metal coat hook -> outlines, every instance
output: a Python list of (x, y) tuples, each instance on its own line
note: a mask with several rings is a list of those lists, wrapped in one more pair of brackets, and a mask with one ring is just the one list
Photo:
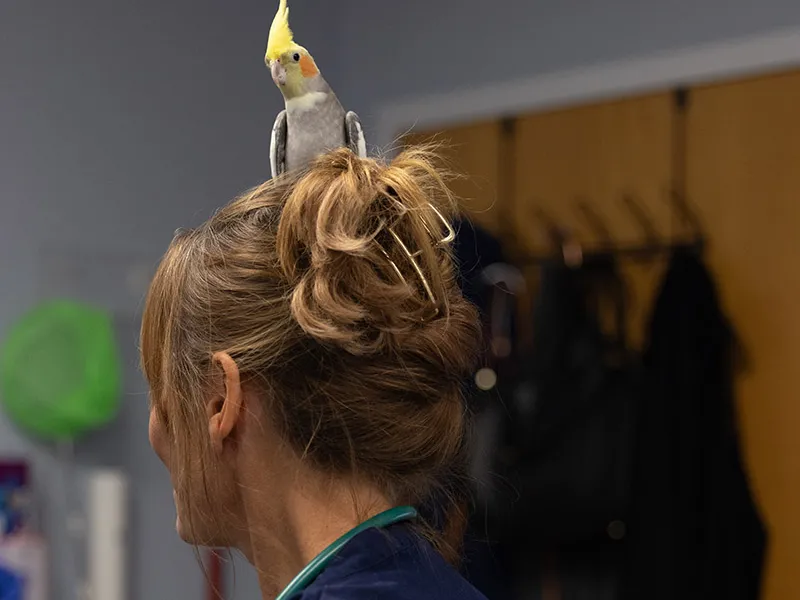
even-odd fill
[(534, 205), (533, 212), (537, 220), (539, 220), (549, 238), (550, 243), (554, 246), (559, 247), (563, 244), (566, 234), (565, 232), (547, 212), (540, 206)]
[(682, 223), (689, 229), (693, 236), (699, 239), (702, 238), (702, 233), (703, 229), (699, 219), (695, 212), (690, 207), (686, 197), (675, 189), (670, 189), (669, 195), (671, 203)]
[(637, 201), (632, 194), (627, 194), (622, 197), (622, 202), (632, 216), (637, 222), (644, 235), (645, 239), (648, 243), (656, 243), (659, 238), (657, 230), (644, 207)]
[(584, 199), (580, 199), (576, 201), (576, 206), (582, 214), (589, 225), (601, 241), (610, 245), (614, 241), (607, 225), (589, 202)]
[(534, 211), (538, 219), (542, 222), (549, 234), (552, 246), (559, 249), (563, 260), (566, 265), (574, 268), (580, 266), (583, 262), (583, 250), (581, 245), (569, 231), (565, 228), (560, 227), (545, 210), (537, 206)]

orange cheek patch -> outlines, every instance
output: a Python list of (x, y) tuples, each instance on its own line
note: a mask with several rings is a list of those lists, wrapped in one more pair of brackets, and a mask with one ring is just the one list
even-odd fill
[(315, 76), (319, 73), (318, 69), (313, 59), (308, 55), (303, 55), (300, 60), (300, 65), (303, 76), (307, 78)]

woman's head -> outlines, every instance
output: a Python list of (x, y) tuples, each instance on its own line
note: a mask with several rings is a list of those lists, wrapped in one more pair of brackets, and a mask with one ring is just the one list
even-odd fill
[(249, 527), (240, 495), (252, 468), (268, 474), (270, 501), (281, 502), (282, 489), (294, 481), (275, 467), (294, 460), (317, 473), (372, 484), (393, 504), (420, 504), (449, 481), (462, 458), (465, 422), (460, 388), (474, 360), (478, 335), (476, 313), (460, 294), (441, 216), (451, 217), (455, 206), (440, 175), (425, 150), (409, 150), (388, 165), (340, 150), (319, 158), (307, 171), (267, 182), (228, 204), (201, 227), (177, 234), (151, 283), (142, 326), (142, 363), (151, 388), (151, 440), (171, 472), (183, 538), (202, 545), (234, 545), (231, 530)]

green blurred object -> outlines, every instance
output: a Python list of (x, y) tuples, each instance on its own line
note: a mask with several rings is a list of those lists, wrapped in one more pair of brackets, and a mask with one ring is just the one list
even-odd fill
[(28, 313), (12, 327), (0, 349), (0, 400), (12, 420), (22, 429), (36, 436), (50, 440), (69, 440), (106, 424), (117, 415), (120, 398), (121, 367), (111, 316), (100, 310), (78, 303), (60, 300), (42, 304)]

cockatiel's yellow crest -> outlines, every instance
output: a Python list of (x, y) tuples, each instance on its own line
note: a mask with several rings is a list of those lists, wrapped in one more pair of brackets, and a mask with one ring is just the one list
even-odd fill
[(290, 28), (288, 19), (289, 11), (287, 4), (287, 0), (280, 0), (279, 7), (271, 26), (268, 41), (265, 59), (266, 62), (278, 59), (281, 55), (290, 50), (297, 48), (293, 38), (293, 34)]

